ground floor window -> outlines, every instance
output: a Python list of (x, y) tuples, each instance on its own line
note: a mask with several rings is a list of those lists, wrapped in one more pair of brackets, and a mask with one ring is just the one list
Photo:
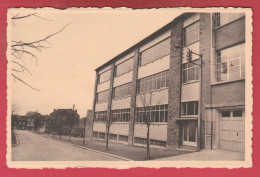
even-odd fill
[[(155, 146), (166, 147), (166, 141), (165, 141), (150, 139), (150, 145)], [(134, 143), (136, 144), (147, 145), (147, 140), (148, 139), (144, 138), (135, 137), (134, 139)]]
[(93, 138), (98, 138), (98, 132), (93, 132)]
[(119, 141), (124, 142), (128, 142), (128, 136), (120, 135), (119, 136)]
[(117, 141), (117, 135), (115, 134), (109, 134), (109, 140), (116, 141)]
[(197, 115), (198, 115), (198, 101), (193, 101), (189, 102), (183, 102), (181, 105), (181, 111), (182, 109), (181, 114), (182, 116)]
[(105, 139), (105, 133), (99, 132), (99, 139)]

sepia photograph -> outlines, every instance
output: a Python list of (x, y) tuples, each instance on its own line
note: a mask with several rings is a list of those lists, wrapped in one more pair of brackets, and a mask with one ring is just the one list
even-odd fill
[(253, 103), (252, 92), (252, 10), (247, 8), (167, 8), (134, 10), (124, 8), (71, 8), (64, 10), (49, 8), (9, 8), (7, 16), (7, 60), (7, 99), (8, 103), (7, 122), (7, 165), (12, 168), (37, 168), (52, 167), (56, 168), (77, 167), (100, 167), (119, 168), (142, 167), (222, 167), (231, 168), (252, 166), (252, 107)]

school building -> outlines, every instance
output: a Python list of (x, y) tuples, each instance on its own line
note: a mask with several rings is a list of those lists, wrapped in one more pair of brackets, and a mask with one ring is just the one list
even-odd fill
[(245, 148), (245, 13), (183, 13), (172, 21), (141, 41), (116, 56), (96, 69), (96, 78), (93, 108), (92, 139), (105, 139), (106, 127), (102, 121), (109, 118), (113, 123), (110, 128), (109, 140), (114, 142), (145, 146), (147, 129), (145, 122), (145, 111), (151, 111), (150, 142), (151, 146), (167, 148), (182, 148), (189, 147), (197, 149), (210, 148), (244, 152)]

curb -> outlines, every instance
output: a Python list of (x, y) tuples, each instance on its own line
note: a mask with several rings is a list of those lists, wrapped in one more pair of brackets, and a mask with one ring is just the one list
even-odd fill
[(18, 138), (17, 139), (17, 135), (14, 131), (15, 138), (17, 143), (10, 146), (13, 147), (18, 146), (20, 144)]
[[(107, 153), (100, 151), (99, 151), (85, 147), (71, 143), (67, 142), (63, 140), (55, 139), (51, 138), (52, 139), (50, 140), (58, 141), (72, 145), (79, 148), (87, 150), (101, 154), (105, 155), (119, 159), (126, 161), (133, 161), (133, 160), (122, 157), (115, 155)], [(49, 138), (45, 136), (42, 137), (44, 137), (50, 139), (50, 138)]]

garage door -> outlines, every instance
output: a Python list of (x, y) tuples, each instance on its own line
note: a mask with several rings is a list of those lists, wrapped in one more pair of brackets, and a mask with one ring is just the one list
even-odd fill
[(245, 150), (245, 132), (244, 115), (244, 111), (242, 110), (233, 110), (229, 111), (225, 110), (226, 111), (221, 111), (220, 124), (220, 149), (222, 149), (234, 151), (239, 151), (244, 152)]

